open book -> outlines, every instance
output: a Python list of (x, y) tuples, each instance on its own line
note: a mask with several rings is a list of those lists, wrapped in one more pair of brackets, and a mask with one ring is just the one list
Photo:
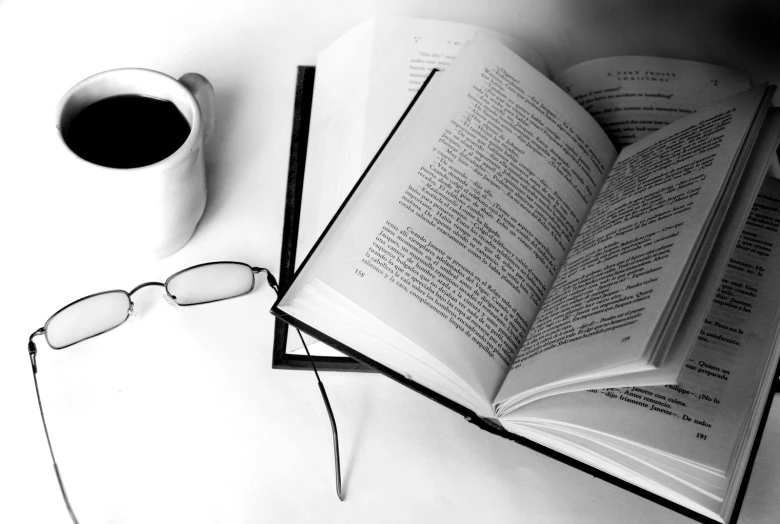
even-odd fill
[[(700, 108), (749, 88), (751, 83), (744, 72), (722, 66), (682, 60), (637, 56), (605, 58), (582, 63), (552, 75), (541, 57), (529, 44), (513, 37), (466, 24), (437, 20), (396, 17), (381, 17), (367, 21), (352, 29), (318, 55), (314, 91), (297, 245), (297, 267), (312, 247), (408, 105), (433, 67), (444, 73), (466, 43), (479, 33), (506, 45), (536, 69), (550, 78), (594, 116), (616, 146), (621, 147)], [(340, 354), (319, 345), (312, 350), (322, 355)], [(289, 350), (300, 347), (299, 338), (291, 337)]]
[(276, 315), (463, 413), (473, 414), (483, 425), (532, 440), (654, 494), (692, 514), (727, 522), (734, 509), (780, 354), (776, 330), (780, 297), (780, 250), (774, 250), (780, 221), (780, 189), (772, 179), (761, 187), (780, 136), (780, 121), (768, 108), (774, 87), (760, 86), (703, 108), (637, 141), (619, 153), (598, 123), (559, 87), (495, 39), (477, 38), (468, 44), (445, 74), (432, 74), (321, 237), (272, 311)]

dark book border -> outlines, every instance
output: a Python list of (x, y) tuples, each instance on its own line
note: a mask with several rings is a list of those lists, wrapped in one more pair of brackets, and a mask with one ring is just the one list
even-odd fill
[[(315, 66), (298, 66), (288, 169), (288, 173), (279, 274), (279, 286), (283, 293), (292, 281), (294, 275), (303, 187), (312, 104), (315, 73)], [(272, 360), (272, 369), (296, 369), (311, 370), (311, 363), (308, 356), (290, 354), (286, 351), (289, 332), (288, 324), (278, 318), (275, 321)], [(350, 371), (373, 372), (374, 370), (348, 357), (318, 356), (312, 355), (318, 371)]]
[[(433, 70), (405, 112), (334, 216), (308, 255), (289, 281), (282, 286), (283, 291), (270, 310), (277, 320), (291, 325), (347, 355), (356, 361), (383, 374), (399, 383), (457, 413), (464, 417), (466, 421), (474, 424), (484, 430), (515, 442), (534, 451), (568, 465), (594, 477), (602, 480), (692, 519), (705, 524), (717, 524), (718, 522), (690, 509), (605, 472), (562, 453), (546, 447), (536, 442), (512, 433), (497, 425), (481, 418), (469, 409), (409, 379), (405, 376), (363, 355), (354, 349), (328, 336), (309, 325), (287, 314), (277, 307), (289, 286), (300, 273), (349, 201), (357, 188), (367, 175), (378, 158), (437, 70)], [(774, 396), (776, 390), (773, 386), (770, 390), (748, 460), (729, 523), (736, 524), (738, 519)], [(780, 362), (773, 376), (777, 378), (780, 373)]]

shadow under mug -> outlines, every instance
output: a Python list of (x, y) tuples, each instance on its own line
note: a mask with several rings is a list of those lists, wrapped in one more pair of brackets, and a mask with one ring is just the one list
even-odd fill
[[(73, 239), (110, 249), (120, 249), (119, 256), (159, 259), (171, 255), (183, 247), (192, 236), (205, 208), (206, 190), (204, 147), (214, 125), (214, 89), (206, 78), (196, 73), (187, 73), (178, 80), (157, 71), (135, 68), (108, 70), (86, 78), (68, 91), (58, 105), (56, 117), (60, 138), (73, 163), (66, 170), (65, 198), (71, 204), (64, 219), (74, 221), (69, 234), (85, 237)], [(107, 98), (132, 94), (172, 102), (189, 124), (190, 132), (182, 145), (163, 160), (144, 166), (125, 169), (102, 166), (83, 159), (68, 147), (65, 138), (74, 117), (91, 104)]]

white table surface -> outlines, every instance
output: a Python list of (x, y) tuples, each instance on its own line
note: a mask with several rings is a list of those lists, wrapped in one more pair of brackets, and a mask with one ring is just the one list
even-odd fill
[[(89, 293), (161, 279), (190, 264), (230, 258), (278, 270), (296, 64), (313, 64), (317, 52), (349, 28), (377, 11), (428, 16), (478, 23), (528, 38), (555, 71), (587, 58), (620, 54), (656, 54), (742, 65), (756, 81), (780, 80), (780, 49), (777, 11), (767, 2), (593, 2), (575, 1), (411, 2), (239, 0), (204, 1), (0, 0), (0, 230), (2, 241), (0, 315), (0, 523), (69, 523), (53, 472), (37, 408), (26, 348), (27, 337), (62, 305)], [(81, 523), (428, 522), (692, 522), (683, 516), (522, 447), (480, 431), (455, 414), (376, 374), (325, 373), (323, 377), (339, 424), (346, 502), (339, 502), (334, 492), (330, 431), (314, 377), (308, 372), (271, 370), (273, 319), (267, 312), (275, 296), (264, 284), (249, 296), (200, 308), (172, 308), (161, 299), (158, 287), (137, 294), (138, 318), (113, 332), (56, 353), (39, 339), (39, 382), (54, 447), (72, 504)], [(130, 66), (149, 67), (177, 76), (192, 70), (206, 75), (217, 89), (217, 125), (208, 149), (209, 204), (195, 236), (182, 251), (162, 261), (137, 261), (101, 251), (98, 238), (92, 251), (71, 249), (65, 218), (50, 211), (69, 194), (49, 189), (70, 173), (62, 162), (54, 125), (54, 109), (61, 95), (78, 80), (101, 70)], [(780, 404), (770, 416), (739, 523), (778, 522), (780, 508)]]

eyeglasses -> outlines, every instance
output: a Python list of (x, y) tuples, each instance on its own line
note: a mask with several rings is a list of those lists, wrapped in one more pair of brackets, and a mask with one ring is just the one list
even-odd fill
[[(164, 283), (148, 282), (138, 285), (129, 292), (122, 290), (111, 290), (86, 296), (67, 305), (52, 315), (45, 324), (29, 336), (28, 349), (39, 408), (48, 445), (57, 479), (65, 504), (74, 524), (79, 524), (67, 496), (59, 469), (57, 465), (43, 411), (37, 379), (37, 349), (33, 339), (42, 334), (51, 348), (57, 350), (66, 348), (119, 327), (131, 317), (134, 309), (132, 295), (140, 289), (151, 286), (159, 286), (165, 289), (165, 298), (174, 305), (189, 306), (205, 304), (238, 297), (249, 293), (255, 288), (255, 274), (265, 273), (269, 286), (278, 294), (278, 284), (272, 274), (266, 269), (239, 262), (222, 261), (195, 265), (173, 274)], [(335, 461), (336, 491), (340, 500), (344, 500), (341, 488), (340, 463), (338, 439), (336, 424), (326, 392), (302, 335), (298, 332), (311, 363), (331, 423)]]

